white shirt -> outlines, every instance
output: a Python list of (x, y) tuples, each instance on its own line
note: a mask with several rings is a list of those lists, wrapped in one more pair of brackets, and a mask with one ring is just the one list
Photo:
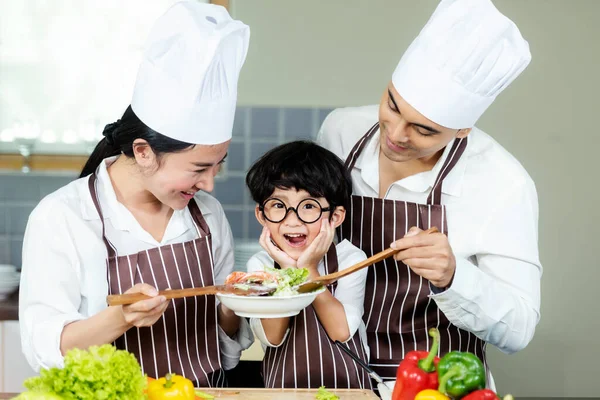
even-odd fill
[[(367, 277), (368, 269), (365, 268), (340, 279), (338, 282), (334, 297), (343, 305), (350, 335), (348, 340), (350, 340), (359, 328), (361, 340), (368, 354), (368, 349), (366, 339), (366, 332), (362, 318), (364, 310), (364, 306), (365, 286)], [(336, 245), (336, 249), (338, 261), (338, 271), (341, 271), (363, 261), (367, 258), (364, 252), (346, 240), (344, 240)], [(273, 260), (266, 251), (261, 251), (250, 258), (247, 263), (247, 272), (263, 271), (266, 266), (272, 268), (274, 264)], [(284, 342), (289, 332), (288, 328), (281, 343), (273, 344), (269, 342), (259, 319), (250, 318), (250, 324), (255, 335), (261, 342), (263, 346), (278, 347)], [(318, 271), (320, 275), (325, 275), (325, 270), (324, 259), (318, 264)]]
[[(445, 292), (430, 294), (440, 309), (453, 324), (496, 346), (505, 353), (512, 353), (524, 348), (531, 340), (540, 317), (540, 284), (542, 269), (538, 253), (538, 199), (533, 181), (517, 160), (487, 134), (474, 127), (469, 135), (467, 148), (456, 165), (442, 183), (442, 204), (446, 205), (449, 241), (456, 258), (456, 270), (452, 284)], [(325, 120), (318, 134), (318, 142), (345, 160), (355, 144), (378, 119), (378, 105), (334, 110)], [(376, 132), (364, 149), (351, 174), (354, 194), (379, 198), (379, 132)], [(429, 193), (450, 149), (450, 144), (432, 170), (407, 177), (392, 184), (384, 198), (425, 204)]]
[[(107, 308), (106, 297), (108, 293), (107, 271), (106, 266), (107, 252), (102, 237), (102, 224), (92, 200), (86, 177), (74, 181), (45, 197), (31, 213), (24, 236), (22, 269), (19, 304), (19, 314), (23, 353), (34, 370), (64, 365), (60, 349), (60, 339), (63, 328), (68, 323), (90, 317)], [(174, 211), (161, 241), (157, 241), (143, 229), (128, 209), (118, 202), (107, 171), (107, 163), (114, 161), (116, 157), (105, 160), (99, 167), (97, 173), (97, 191), (104, 218), (107, 237), (121, 255), (133, 254), (150, 248), (193, 240), (198, 234), (188, 208)], [(211, 231), (215, 284), (223, 283), (234, 266), (233, 240), (229, 224), (220, 203), (207, 193), (197, 192), (195, 199)], [(239, 331), (232, 340), (219, 326), (219, 339), (223, 369), (231, 369), (238, 363), (242, 350), (247, 348), (253, 343), (253, 337), (247, 321), (242, 317)]]

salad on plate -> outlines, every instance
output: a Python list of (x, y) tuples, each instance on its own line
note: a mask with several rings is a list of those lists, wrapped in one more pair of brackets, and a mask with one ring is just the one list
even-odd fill
[(298, 295), (297, 287), (308, 280), (309, 270), (305, 268), (296, 268), (276, 269), (267, 267), (264, 271), (246, 272), (237, 271), (230, 274), (226, 279), (225, 284), (232, 285), (237, 288), (245, 290), (256, 289), (276, 289), (270, 295), (274, 297), (284, 297)]

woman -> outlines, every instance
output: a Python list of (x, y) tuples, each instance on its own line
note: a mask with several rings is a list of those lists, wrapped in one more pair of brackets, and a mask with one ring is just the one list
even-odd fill
[[(249, 27), (232, 19), (224, 8), (195, 2), (180, 2), (171, 7), (157, 22), (151, 31), (137, 79), (132, 102), (120, 120), (106, 127), (101, 140), (86, 164), (80, 178), (43, 199), (30, 216), (24, 240), (20, 311), (23, 350), (33, 369), (61, 366), (63, 356), (69, 349), (111, 343), (136, 355), (144, 372), (153, 377), (163, 376), (169, 372), (185, 375), (199, 386), (222, 386), (225, 382), (223, 371), (237, 365), (241, 351), (253, 342), (248, 324), (210, 296), (167, 301), (157, 290), (204, 286), (222, 283), (233, 267), (232, 235), (223, 210), (218, 201), (206, 193), (212, 190), (215, 176), (226, 157), (232, 130), (239, 72), (246, 56), (249, 37)], [(127, 306), (106, 307), (107, 294), (141, 292), (153, 298)]]

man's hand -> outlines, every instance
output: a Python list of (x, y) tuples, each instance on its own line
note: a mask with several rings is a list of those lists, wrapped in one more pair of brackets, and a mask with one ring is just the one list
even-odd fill
[(394, 259), (401, 261), (412, 269), (415, 273), (428, 280), (435, 286), (439, 288), (445, 288), (449, 286), (453, 278), (456, 267), (456, 261), (452, 249), (449, 244), (447, 236), (439, 232), (435, 233), (420, 235), (421, 229), (414, 227), (409, 230), (404, 238), (398, 240), (389, 247), (402, 250), (394, 255)]

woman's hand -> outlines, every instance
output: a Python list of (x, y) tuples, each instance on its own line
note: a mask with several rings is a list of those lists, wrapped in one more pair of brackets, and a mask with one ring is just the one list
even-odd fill
[(164, 296), (158, 296), (158, 291), (153, 287), (147, 284), (139, 283), (128, 290), (124, 293), (142, 293), (153, 298), (144, 300), (128, 305), (122, 306), (122, 310), (123, 316), (127, 324), (131, 327), (147, 327), (152, 325), (160, 318), (167, 308), (169, 303)]
[(264, 248), (272, 259), (282, 268), (296, 268), (298, 262), (280, 249), (271, 241), (270, 231), (264, 226), (262, 232), (259, 240), (259, 244)]
[(297, 263), (297, 268), (306, 268), (314, 272), (316, 271), (319, 264), (331, 246), (335, 233), (334, 224), (329, 222), (328, 218), (323, 218), (321, 221), (321, 228), (319, 233), (312, 243), (308, 247), (299, 257)]

